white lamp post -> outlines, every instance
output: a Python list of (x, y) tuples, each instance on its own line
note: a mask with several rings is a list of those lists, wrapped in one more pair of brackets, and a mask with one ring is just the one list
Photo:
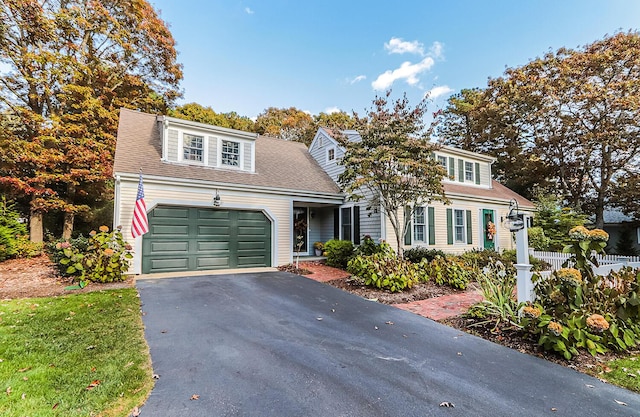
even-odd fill
[(527, 230), (528, 218), (529, 217), (519, 212), (518, 204), (516, 200), (511, 200), (510, 205), (510, 209), (504, 224), (510, 231), (516, 233), (516, 258), (517, 262), (514, 266), (517, 271), (517, 293), (518, 303), (523, 302), (533, 301), (534, 297), (533, 290), (533, 284), (531, 280), (531, 270), (532, 266), (529, 262), (528, 235)]

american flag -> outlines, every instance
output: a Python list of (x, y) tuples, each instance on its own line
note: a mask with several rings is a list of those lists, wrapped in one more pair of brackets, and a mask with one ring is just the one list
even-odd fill
[(148, 220), (146, 210), (146, 205), (144, 199), (144, 195), (142, 174), (140, 174), (138, 188), (131, 227), (131, 231), (133, 238), (136, 238), (143, 235), (149, 231)]

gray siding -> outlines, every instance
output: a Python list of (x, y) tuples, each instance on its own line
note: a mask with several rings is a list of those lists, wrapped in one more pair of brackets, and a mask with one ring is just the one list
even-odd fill
[(208, 166), (217, 166), (217, 147), (218, 141), (216, 137), (209, 136), (208, 139)]
[(380, 208), (376, 211), (372, 209), (367, 211), (367, 203), (362, 203), (360, 210), (360, 232), (361, 238), (365, 235), (369, 235), (377, 244), (381, 236), (381, 219)]
[[(309, 152), (327, 174), (337, 183), (338, 176), (344, 171), (344, 168), (336, 162), (343, 158), (344, 152), (333, 139), (322, 136), (322, 145), (317, 141), (315, 146)], [(333, 147), (335, 150), (335, 160), (327, 162), (327, 150)]]
[(251, 159), (252, 151), (252, 144), (250, 143), (245, 142), (243, 145), (244, 157), (244, 168), (242, 168), (246, 171), (253, 171), (253, 166), (252, 168), (251, 163), (252, 157)]
[(178, 135), (178, 130), (172, 129), (168, 129), (167, 152), (167, 160), (172, 161), (178, 161), (178, 142), (179, 144)]

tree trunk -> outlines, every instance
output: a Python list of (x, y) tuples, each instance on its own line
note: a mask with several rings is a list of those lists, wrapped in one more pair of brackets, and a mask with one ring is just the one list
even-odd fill
[(604, 209), (604, 204), (603, 200), (601, 203), (600, 198), (599, 198), (595, 207), (595, 220), (594, 224), (595, 228), (600, 229), (602, 229), (604, 225), (604, 215), (603, 217)]
[(30, 214), (30, 240), (33, 242), (39, 243), (43, 242), (43, 216), (42, 212), (32, 210)]
[(68, 240), (71, 238), (74, 225), (74, 220), (75, 216), (74, 213), (66, 212), (64, 214), (63, 228), (62, 237), (64, 240)]

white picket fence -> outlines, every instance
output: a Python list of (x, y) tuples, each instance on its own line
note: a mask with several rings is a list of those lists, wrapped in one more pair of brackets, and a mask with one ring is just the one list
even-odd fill
[[(640, 257), (636, 256), (602, 255), (597, 255), (596, 258), (600, 266), (598, 267), (594, 267), (594, 272), (599, 275), (605, 275), (612, 271), (616, 271), (626, 266), (630, 266), (636, 268), (640, 267)], [(554, 271), (562, 268), (562, 264), (572, 255), (566, 253), (550, 252), (538, 251), (532, 250), (531, 253), (534, 257), (544, 261), (551, 265), (550, 270)]]

